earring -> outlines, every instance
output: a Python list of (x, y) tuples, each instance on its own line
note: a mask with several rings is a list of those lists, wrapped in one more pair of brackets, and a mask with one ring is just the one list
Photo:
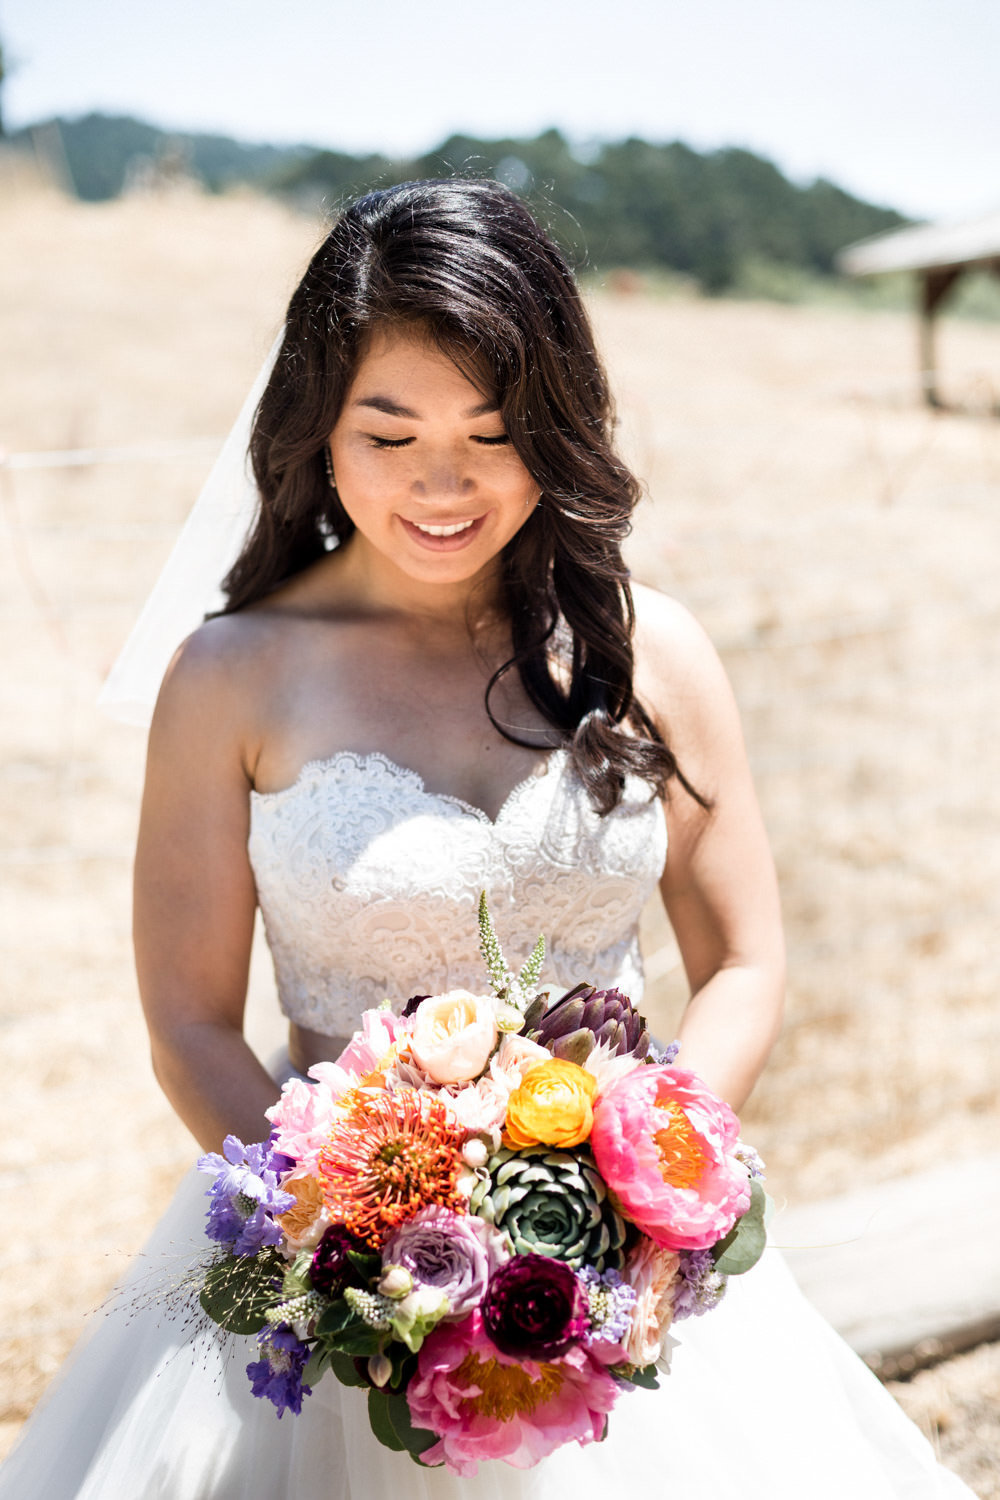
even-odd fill
[(336, 491), (336, 483), (331, 452), (329, 446), (324, 446), (323, 453), (326, 473), (329, 485), (332, 491)]

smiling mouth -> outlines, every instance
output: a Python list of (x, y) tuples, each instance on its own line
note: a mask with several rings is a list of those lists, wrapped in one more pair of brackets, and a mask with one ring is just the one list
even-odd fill
[(448, 525), (433, 525), (410, 522), (416, 529), (426, 535), (436, 537), (448, 537), (457, 535), (471, 528), (479, 517)]
[(431, 552), (449, 552), (461, 550), (471, 545), (479, 535), (487, 519), (487, 513), (465, 520), (443, 523), (418, 522), (403, 517), (399, 518), (406, 532), (419, 547)]

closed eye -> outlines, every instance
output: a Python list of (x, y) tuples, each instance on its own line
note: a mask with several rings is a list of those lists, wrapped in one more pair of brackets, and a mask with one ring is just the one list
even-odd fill
[[(368, 433), (367, 439), (374, 448), (381, 450), (400, 449), (414, 443), (414, 437), (409, 437), (398, 439), (392, 439)], [(492, 436), (474, 435), (471, 441), (484, 446), (499, 446), (509, 444), (510, 438), (506, 433)]]

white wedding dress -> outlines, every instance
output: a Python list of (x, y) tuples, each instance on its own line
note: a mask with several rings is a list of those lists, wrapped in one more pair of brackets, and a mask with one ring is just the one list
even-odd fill
[[(163, 1314), (143, 1290), (205, 1248), (202, 1227), (208, 1179), (189, 1173), (126, 1286), (107, 1314), (97, 1316), (0, 1473), (0, 1500), (564, 1500), (600, 1500), (629, 1495), (641, 1500), (905, 1500), (968, 1496), (971, 1492), (937, 1464), (929, 1446), (871, 1374), (800, 1295), (777, 1252), (770, 1251), (750, 1274), (733, 1280), (719, 1310), (676, 1324), (672, 1369), (659, 1390), (622, 1394), (603, 1444), (566, 1447), (526, 1472), (487, 1462), (471, 1480), (428, 1469), (380, 1446), (369, 1432), (364, 1395), (325, 1376), (296, 1418), (252, 1397), (244, 1369), (254, 1347), (242, 1339), (221, 1347), (212, 1330)], [(558, 988), (585, 979), (641, 996), (641, 971), (635, 932), (640, 909), (662, 868), (667, 840), (662, 812), (642, 782), (629, 783), (624, 803), (604, 820), (594, 814), (564, 752), (557, 752), (513, 792), (495, 821), (458, 800), (426, 791), (419, 777), (378, 755), (341, 754), (306, 766), (293, 787), (252, 800), (250, 850), (284, 1010), (299, 1024), (336, 1036), (351, 1032), (359, 1011), (388, 995), (401, 1004), (412, 994), (484, 983), (474, 915), (484, 889), (509, 961), (520, 963), (543, 930), (549, 943), (544, 978)]]

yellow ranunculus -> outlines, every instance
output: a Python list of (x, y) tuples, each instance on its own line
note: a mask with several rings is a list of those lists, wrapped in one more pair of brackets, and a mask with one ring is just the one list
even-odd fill
[(556, 1057), (529, 1069), (508, 1101), (505, 1131), (506, 1144), (516, 1149), (542, 1144), (566, 1148), (580, 1144), (589, 1137), (593, 1121), (592, 1104), (597, 1088), (595, 1076), (576, 1064)]

